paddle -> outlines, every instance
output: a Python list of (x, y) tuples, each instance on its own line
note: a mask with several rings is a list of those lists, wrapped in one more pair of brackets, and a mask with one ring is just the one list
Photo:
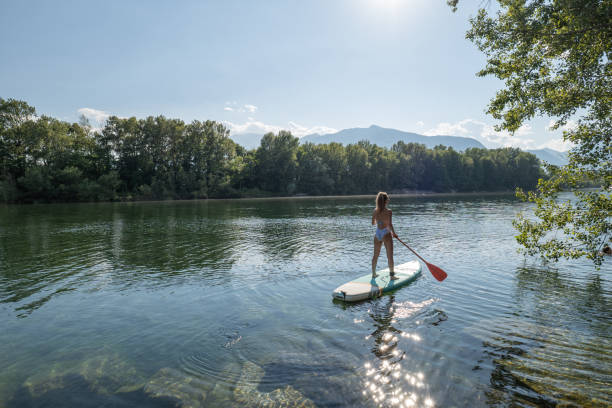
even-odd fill
[(426, 261), (418, 254), (398, 237), (396, 235), (395, 238), (405, 246), (412, 252), (420, 259), (425, 263), (431, 273), (434, 277), (436, 279), (441, 282), (447, 277), (447, 273), (440, 268), (434, 265), (429, 263)]

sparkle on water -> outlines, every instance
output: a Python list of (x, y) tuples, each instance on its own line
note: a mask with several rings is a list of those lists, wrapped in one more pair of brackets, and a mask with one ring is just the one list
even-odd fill
[[(434, 280), (424, 266), (422, 276), (408, 286), (373, 300), (348, 305), (330, 298), (333, 288), (369, 272), (373, 235), (370, 217), (374, 198), (337, 198), (0, 206), (0, 407), (69, 406), (220, 406), (336, 406), (369, 407), (524, 406), (554, 405), (605, 406), (611, 404), (612, 353), (610, 263), (597, 272), (587, 260), (545, 266), (517, 255), (511, 219), (527, 206), (508, 195), (437, 197), (393, 197), (394, 224), (399, 236), (430, 262), (442, 267), (450, 275), (442, 284)], [(412, 254), (400, 245), (395, 246), (396, 264), (414, 260)], [(378, 266), (388, 266), (383, 250)]]

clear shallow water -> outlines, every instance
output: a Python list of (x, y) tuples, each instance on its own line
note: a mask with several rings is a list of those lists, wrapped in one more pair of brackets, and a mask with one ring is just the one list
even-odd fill
[[(331, 301), (331, 289), (368, 271), (372, 248), (371, 199), (349, 198), (18, 206), (0, 207), (0, 406), (258, 406), (423, 406), (553, 406), (557, 404), (604, 406), (612, 404), (612, 337), (610, 264), (597, 271), (586, 261), (543, 266), (517, 255), (511, 220), (525, 206), (510, 196), (391, 198), (397, 233), (427, 259), (449, 273), (447, 281), (438, 284), (426, 270), (415, 283), (375, 300), (349, 305)], [(395, 245), (396, 264), (414, 259), (407, 249)], [(378, 266), (387, 267), (383, 253)]]

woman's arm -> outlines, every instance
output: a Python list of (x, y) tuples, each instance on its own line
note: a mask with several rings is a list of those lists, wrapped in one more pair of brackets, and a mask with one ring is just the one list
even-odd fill
[(376, 224), (375, 219), (376, 210), (374, 210), (372, 214), (372, 225), (375, 225)]

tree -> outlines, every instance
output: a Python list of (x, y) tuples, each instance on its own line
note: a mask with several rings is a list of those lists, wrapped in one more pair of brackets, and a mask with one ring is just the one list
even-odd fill
[(342, 194), (347, 193), (344, 182), (346, 180), (348, 167), (346, 151), (342, 144), (333, 142), (328, 144), (318, 145), (319, 156), (328, 170), (328, 180), (331, 181), (331, 191), (337, 194)]
[(368, 175), (370, 168), (370, 164), (368, 155), (368, 151), (364, 148), (363, 144), (351, 144), (346, 147), (347, 161), (347, 173), (351, 176), (348, 177), (346, 182), (347, 186), (346, 187), (347, 191), (354, 193), (360, 193), (369, 192), (367, 183)]
[[(506, 84), (493, 98), (488, 107), (488, 113), (502, 122), (496, 128), (514, 132), (526, 121), (538, 115), (554, 118), (554, 128), (565, 128), (563, 139), (574, 144), (569, 154), (569, 164), (560, 168), (547, 165), (548, 178), (539, 180), (536, 191), (526, 193), (518, 189), (517, 194), (525, 200), (535, 203), (535, 220), (521, 214), (514, 223), (519, 233), (517, 239), (526, 254), (537, 255), (550, 260), (587, 257), (599, 266), (603, 259), (599, 249), (611, 242), (612, 218), (612, 148), (611, 144), (612, 126), (612, 0), (498, 0), (500, 10), (490, 15), (483, 7), (471, 21), (471, 28), (466, 35), (487, 57), (486, 67), (477, 74), (481, 76), (494, 75)], [(575, 199), (561, 201), (558, 194), (565, 189), (574, 192)], [(581, 191), (584, 182), (599, 186), (595, 191)], [(449, 0), (448, 4), (455, 9), (459, 0)]]
[(309, 142), (299, 146), (297, 155), (298, 167), (298, 191), (302, 193), (321, 195), (333, 193), (334, 182), (330, 175), (329, 167), (325, 163), (321, 155), (321, 150), (319, 146)]
[(285, 194), (294, 192), (296, 188), (295, 184), (298, 166), (297, 157), (297, 152), (299, 143), (299, 139), (287, 131), (280, 131), (277, 135), (270, 133), (265, 134), (261, 139), (260, 146), (256, 152), (257, 167), (257, 172), (259, 183), (264, 190)]
[(229, 184), (227, 177), (229, 170), (229, 166), (235, 155), (235, 144), (229, 137), (229, 131), (223, 124), (213, 121), (208, 120), (200, 124), (196, 121), (192, 122), (202, 127), (203, 135), (203, 156), (205, 157), (206, 175), (206, 180), (209, 193), (213, 196), (222, 196)]
[(25, 139), (20, 131), (21, 126), (27, 122), (35, 118), (36, 113), (35, 108), (30, 106), (25, 102), (9, 98), (6, 100), (0, 97), (0, 181), (5, 181), (8, 183), (13, 183), (15, 178), (24, 174), (25, 170)]

